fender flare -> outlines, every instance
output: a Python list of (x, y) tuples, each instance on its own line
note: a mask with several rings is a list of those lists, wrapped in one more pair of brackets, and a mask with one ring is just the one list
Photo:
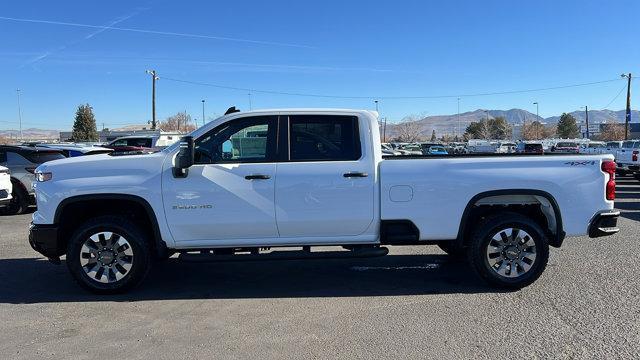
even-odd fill
[(556, 200), (550, 193), (541, 190), (525, 189), (505, 189), (501, 190), (493, 190), (480, 193), (470, 199), (466, 206), (461, 219), (456, 240), (457, 246), (462, 246), (464, 242), (464, 235), (467, 228), (467, 221), (470, 216), (475, 203), (482, 199), (487, 197), (507, 195), (531, 195), (543, 197), (549, 201), (553, 209), (556, 220), (556, 230), (554, 236), (550, 238), (549, 245), (556, 247), (560, 247), (564, 240), (566, 234), (563, 230), (563, 224), (560, 209)]
[(157, 217), (152, 207), (147, 200), (137, 195), (108, 193), (104, 193), (102, 194), (89, 194), (72, 196), (61, 201), (56, 209), (54, 217), (54, 223), (59, 224), (64, 208), (69, 205), (75, 203), (87, 201), (104, 200), (121, 200), (134, 202), (142, 206), (146, 213), (151, 223), (153, 239), (153, 244), (157, 255), (162, 256), (168, 251), (166, 244), (162, 239), (162, 238)]

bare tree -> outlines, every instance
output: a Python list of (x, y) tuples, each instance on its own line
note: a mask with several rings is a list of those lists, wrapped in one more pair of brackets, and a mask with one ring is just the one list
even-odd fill
[(192, 122), (191, 116), (185, 112), (181, 112), (169, 117), (160, 123), (159, 128), (164, 131), (168, 131), (189, 132), (195, 129), (196, 127)]
[(401, 122), (395, 125), (396, 139), (400, 142), (416, 142), (422, 138), (422, 127), (419, 122), (420, 118), (415, 115), (411, 115), (403, 118)]
[(610, 141), (623, 140), (625, 133), (625, 128), (623, 124), (615, 123), (611, 123), (603, 125), (603, 130), (599, 137), (602, 141)]

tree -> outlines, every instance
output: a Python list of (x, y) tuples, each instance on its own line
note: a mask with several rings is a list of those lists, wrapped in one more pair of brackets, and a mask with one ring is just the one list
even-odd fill
[(493, 118), (487, 121), (487, 125), (489, 129), (490, 139), (502, 140), (511, 138), (512, 130), (511, 126), (504, 117), (498, 116), (500, 117)]
[(484, 120), (477, 122), (471, 122), (469, 126), (465, 129), (465, 138), (470, 139), (490, 139), (491, 135), (487, 122)]
[(603, 125), (603, 129), (599, 137), (602, 141), (615, 141), (624, 139), (625, 131), (625, 127), (623, 124), (615, 123), (611, 123)]
[(196, 127), (192, 122), (191, 116), (185, 112), (181, 112), (169, 117), (165, 120), (160, 122), (159, 128), (164, 131), (169, 131), (188, 132), (193, 131)]
[(431, 137), (430, 141), (434, 142), (438, 140), (437, 139), (435, 129), (434, 130), (433, 128)]
[(543, 124), (538, 121), (533, 121), (532, 123), (526, 124), (523, 127), (522, 132), (522, 136), (524, 140), (539, 140), (551, 136), (550, 131)]
[(73, 126), (72, 137), (73, 141), (79, 142), (98, 141), (99, 137), (96, 127), (96, 123), (92, 107), (88, 104), (78, 105)]
[(421, 139), (421, 126), (418, 121), (414, 116), (407, 116), (399, 123), (395, 127), (395, 131), (397, 134), (396, 139), (400, 142), (415, 142)]
[(576, 120), (572, 115), (565, 113), (564, 112), (561, 116), (557, 126), (557, 133), (560, 138), (577, 138), (580, 133)]

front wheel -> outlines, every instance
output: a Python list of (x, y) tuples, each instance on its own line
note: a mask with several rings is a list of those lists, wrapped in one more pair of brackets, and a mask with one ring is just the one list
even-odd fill
[(495, 286), (513, 289), (523, 288), (534, 282), (542, 273), (546, 267), (549, 254), (549, 248), (548, 241), (542, 228), (530, 218), (517, 213), (508, 212), (489, 217), (480, 224), (474, 233), (468, 248), (467, 255), (470, 263), (479, 276), (490, 284)]
[(12, 193), (12, 198), (9, 203), (5, 208), (1, 210), (3, 214), (10, 215), (17, 215), (25, 213), (28, 209), (29, 205), (29, 195), (22, 187), (19, 183), (12, 181), (13, 188)]
[(146, 276), (152, 263), (147, 239), (142, 231), (134, 224), (125, 218), (116, 216), (102, 216), (90, 220), (81, 225), (72, 237), (68, 246), (66, 259), (67, 265), (73, 277), (84, 288), (92, 292), (100, 294), (111, 294), (124, 292), (138, 285)]

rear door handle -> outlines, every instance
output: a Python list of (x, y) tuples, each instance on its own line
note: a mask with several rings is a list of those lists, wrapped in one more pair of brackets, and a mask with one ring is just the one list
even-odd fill
[(367, 177), (368, 175), (367, 173), (361, 172), (348, 172), (350, 173), (346, 173), (342, 175), (346, 178), (361, 177), (359, 178)]
[(254, 175), (249, 175), (245, 176), (245, 179), (248, 180), (265, 180), (270, 179), (270, 177), (269, 175), (257, 174), (252, 174)]

